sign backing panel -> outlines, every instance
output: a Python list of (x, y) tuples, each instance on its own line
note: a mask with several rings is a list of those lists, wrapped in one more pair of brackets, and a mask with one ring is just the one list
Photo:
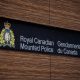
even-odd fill
[(0, 17), (0, 48), (7, 49), (19, 50), (26, 51), (37, 52), (51, 54), (69, 55), (74, 56), (80, 56), (80, 33), (79, 31), (75, 31), (71, 30), (63, 29), (47, 26), (33, 23), (25, 22), (17, 20), (10, 19), (6, 18)]

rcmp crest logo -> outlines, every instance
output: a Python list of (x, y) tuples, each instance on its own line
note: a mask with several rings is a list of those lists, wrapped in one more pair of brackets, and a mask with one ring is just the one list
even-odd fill
[(10, 29), (11, 25), (10, 23), (6, 22), (4, 22), (4, 27), (1, 32), (0, 35), (0, 45), (4, 47), (6, 46), (9, 47), (14, 48), (15, 46), (15, 39), (13, 31)]

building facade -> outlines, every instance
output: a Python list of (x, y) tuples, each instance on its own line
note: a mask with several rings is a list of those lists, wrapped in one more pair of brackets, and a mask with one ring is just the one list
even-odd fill
[[(26, 52), (10, 50), (4, 50), (0, 49), (0, 79), (3, 80), (80, 80), (80, 59), (76, 57), (65, 56), (51, 55), (34, 53), (30, 52)], [(57, 27), (67, 29), (73, 30), (80, 31), (80, 1), (78, 0), (1, 0), (0, 3), (0, 17), (4, 17), (22, 21), (35, 23), (42, 24), (44, 25)]]

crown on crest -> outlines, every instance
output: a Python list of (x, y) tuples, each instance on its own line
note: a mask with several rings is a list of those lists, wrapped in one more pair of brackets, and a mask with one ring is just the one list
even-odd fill
[(10, 28), (11, 26), (12, 25), (8, 22), (4, 22), (5, 29), (6, 28)]

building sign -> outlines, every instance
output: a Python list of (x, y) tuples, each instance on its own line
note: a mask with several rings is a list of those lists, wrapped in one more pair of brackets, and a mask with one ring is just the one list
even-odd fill
[(56, 28), (48, 26), (37, 24), (26, 22), (10, 19), (5, 18), (1, 17), (0, 18), (0, 48), (4, 49), (8, 49), (19, 50), (25, 51), (38, 52), (50, 54), (70, 55), (75, 56), (80, 56), (80, 32), (71, 30)]

